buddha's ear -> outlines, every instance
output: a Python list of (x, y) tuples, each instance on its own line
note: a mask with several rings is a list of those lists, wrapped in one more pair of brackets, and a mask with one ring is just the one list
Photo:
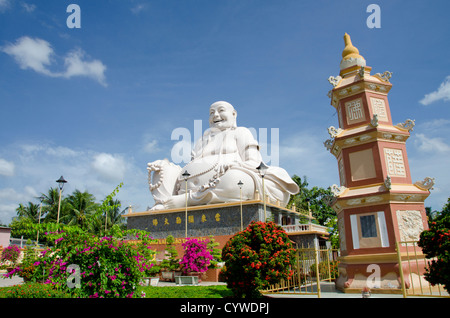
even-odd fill
[(237, 114), (236, 110), (233, 110), (232, 115), (233, 113), (234, 120), (233, 127), (236, 128), (237, 126)]

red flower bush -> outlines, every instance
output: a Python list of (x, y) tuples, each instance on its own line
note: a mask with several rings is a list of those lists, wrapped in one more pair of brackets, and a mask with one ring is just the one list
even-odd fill
[(273, 222), (266, 223), (253, 221), (246, 229), (236, 234), (227, 242), (222, 251), (222, 258), (225, 263), (225, 267), (221, 275), (235, 296), (240, 297), (260, 297), (259, 290), (263, 289), (272, 284), (278, 283), (282, 279), (289, 279), (293, 274), (291, 268), (295, 260), (295, 251), (287, 234), (281, 227)]
[(450, 218), (450, 214), (447, 212), (450, 207), (450, 198), (448, 203), (447, 208), (435, 221), (431, 223), (429, 230), (423, 231), (420, 236), (418, 244), (422, 249), (427, 258), (433, 258), (430, 263), (424, 278), (433, 285), (442, 283), (447, 292), (450, 292)]

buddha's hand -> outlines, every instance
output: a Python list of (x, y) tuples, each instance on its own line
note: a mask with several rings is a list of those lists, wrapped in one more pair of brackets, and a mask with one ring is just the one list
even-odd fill
[(161, 170), (164, 163), (164, 160), (156, 160), (156, 161), (148, 163), (147, 166), (147, 170), (152, 171), (159, 171)]
[(219, 176), (221, 176), (225, 174), (226, 172), (231, 166), (232, 165), (228, 164), (220, 163), (222, 164), (218, 164), (218, 165), (214, 170), (216, 171), (216, 175)]

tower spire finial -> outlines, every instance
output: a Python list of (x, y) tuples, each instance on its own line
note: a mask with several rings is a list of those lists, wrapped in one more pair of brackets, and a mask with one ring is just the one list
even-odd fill
[(345, 33), (344, 36), (345, 47), (342, 53), (342, 61), (341, 59), (340, 69), (342, 70), (349, 67), (357, 65), (360, 66), (365, 66), (366, 64), (365, 59), (359, 54), (359, 50), (352, 44), (351, 39), (349, 34)]
[(352, 44), (350, 36), (346, 33), (345, 32), (344, 37), (345, 47), (342, 53), (342, 56), (344, 60), (348, 59), (352, 57), (356, 58), (359, 57), (363, 57), (359, 54), (359, 50)]

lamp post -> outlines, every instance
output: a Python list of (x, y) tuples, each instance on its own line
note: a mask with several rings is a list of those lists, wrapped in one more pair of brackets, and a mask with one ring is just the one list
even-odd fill
[(184, 177), (185, 183), (185, 238), (187, 238), (187, 226), (188, 222), (187, 207), (188, 196), (187, 187), (187, 181), (190, 175), (187, 171), (186, 169), (185, 172), (181, 175)]
[(256, 168), (259, 172), (262, 178), (263, 193), (264, 209), (264, 222), (266, 222), (266, 194), (265, 190), (264, 179), (266, 172), (269, 167), (266, 165), (261, 161), (260, 165)]
[[(37, 198), (40, 200), (39, 216), (38, 219), (38, 223), (40, 226), (41, 215), (42, 205), (44, 198), (45, 197), (41, 196)], [(36, 245), (38, 245), (39, 235), (39, 227), (38, 227), (36, 243)]]
[(240, 190), (240, 208), (241, 224), (241, 232), (243, 229), (243, 222), (242, 205), (242, 188), (243, 184), (240, 179), (237, 185), (239, 186)]
[(66, 183), (68, 182), (61, 176), (57, 181), (60, 192), (59, 190), (59, 198), (58, 209), (57, 220), (57, 224), (59, 224), (60, 209), (61, 201), (61, 196), (62, 190), (64, 186), (65, 182)]

